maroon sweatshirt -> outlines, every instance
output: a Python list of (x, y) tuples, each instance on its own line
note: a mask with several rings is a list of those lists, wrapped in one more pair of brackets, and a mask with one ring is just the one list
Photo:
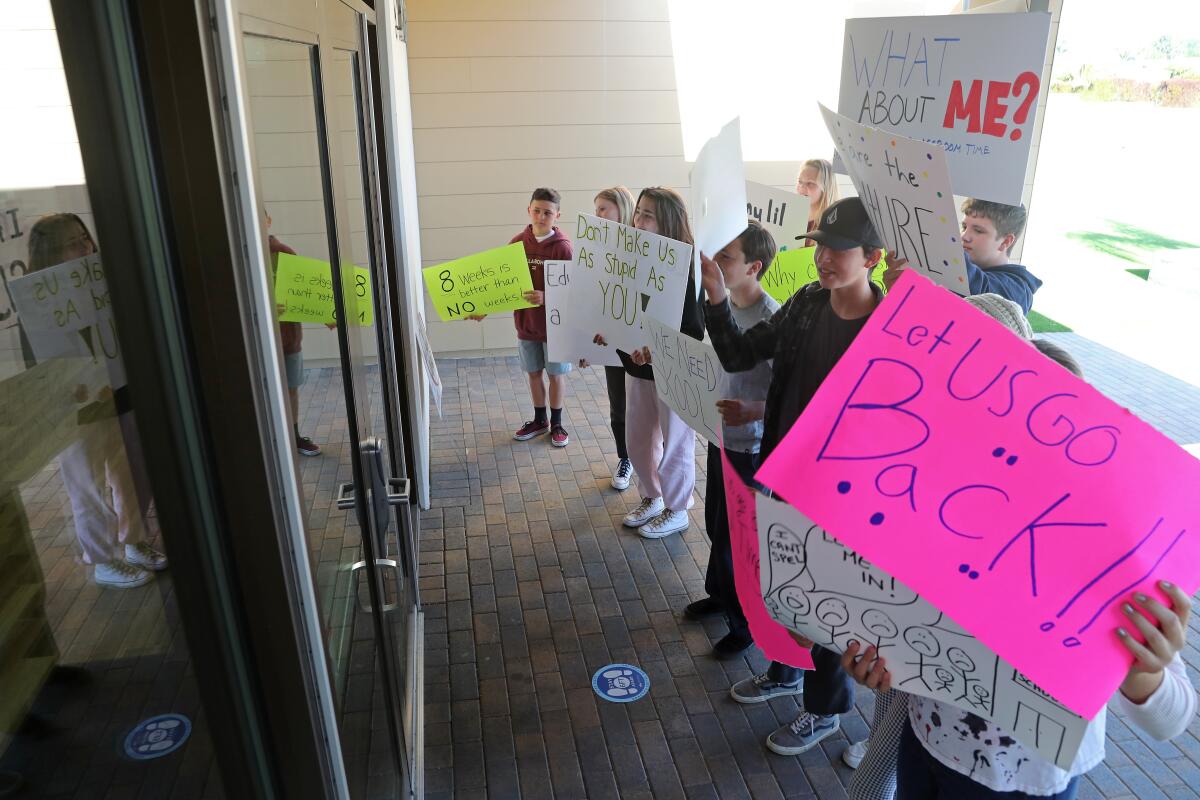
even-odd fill
[[(551, 236), (539, 243), (532, 232), (532, 225), (527, 225), (524, 230), (513, 238), (510, 243), (523, 242), (534, 289), (545, 292), (545, 284), (543, 264), (545, 260), (572, 260), (572, 243), (557, 227), (553, 228)], [(545, 305), (532, 308), (514, 310), (514, 320), (518, 338), (522, 340), (545, 342), (547, 337)]]

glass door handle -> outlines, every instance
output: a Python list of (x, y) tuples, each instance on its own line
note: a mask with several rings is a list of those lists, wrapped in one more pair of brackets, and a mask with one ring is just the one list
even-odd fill
[[(366, 613), (373, 613), (375, 609), (370, 606), (369, 602), (364, 602), (362, 593), (359, 589), (359, 572), (367, 567), (368, 562), (365, 560), (354, 563), (350, 568), (354, 593), (357, 599), (359, 609)], [(387, 558), (379, 558), (374, 561), (375, 570), (381, 570), (390, 569), (395, 573), (394, 577), (395, 585), (400, 586), (401, 575), (399, 563), (395, 559)], [(392, 611), (399, 607), (399, 603), (385, 603), (380, 610), (385, 613)]]
[[(405, 478), (388, 478), (387, 483), (388, 490), (386, 497), (388, 505), (396, 506), (408, 504), (410, 500), (409, 481)], [(345, 482), (340, 485), (336, 500), (336, 506), (340, 509), (349, 509), (354, 508), (356, 487), (353, 482)]]

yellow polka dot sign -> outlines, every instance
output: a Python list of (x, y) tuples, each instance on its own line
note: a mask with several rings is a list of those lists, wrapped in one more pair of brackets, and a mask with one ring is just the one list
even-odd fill
[(533, 307), (523, 297), (524, 292), (534, 290), (523, 243), (517, 242), (424, 269), (423, 273), (426, 286), (435, 309), (442, 320), (451, 321), (471, 316)]
[(821, 111), (838, 152), (890, 257), (908, 259), (908, 267), (962, 297), (970, 293), (945, 152), (939, 147), (859, 123), (821, 106)]

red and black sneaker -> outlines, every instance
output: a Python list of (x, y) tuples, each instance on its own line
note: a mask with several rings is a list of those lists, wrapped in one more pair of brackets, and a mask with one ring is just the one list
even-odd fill
[(320, 447), (313, 442), (309, 437), (303, 436), (296, 436), (296, 442), (297, 450), (302, 455), (310, 457), (320, 455), (321, 451)]
[(545, 433), (550, 430), (549, 422), (544, 420), (540, 421), (534, 420), (523, 423), (525, 424), (512, 435), (514, 439), (520, 441), (525, 441)]
[(565, 447), (569, 442), (569, 437), (567, 432), (562, 425), (554, 425), (551, 430), (551, 442), (553, 446), (560, 447)]

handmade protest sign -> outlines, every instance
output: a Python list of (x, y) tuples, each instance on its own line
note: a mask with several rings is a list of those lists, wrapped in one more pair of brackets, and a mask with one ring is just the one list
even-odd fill
[(571, 261), (563, 260), (548, 260), (543, 262), (545, 281), (544, 303), (546, 309), (547, 331), (547, 361), (576, 363), (579, 359), (585, 359), (590, 365), (611, 366), (622, 366), (614, 347), (598, 345), (594, 341), (595, 332), (588, 334), (571, 324), (573, 317), (568, 300)]
[(908, 266), (961, 296), (969, 293), (957, 215), (955, 211), (944, 155), (939, 149), (925, 143), (857, 123), (820, 106), (828, 130), (878, 234), (889, 254), (910, 260)]
[[(277, 257), (274, 292), (276, 305), (284, 307), (278, 318), (283, 322), (334, 323), (336, 316), (331, 267), (330, 262), (286, 253), (279, 253)], [(366, 269), (352, 265), (352, 272), (348, 279), (352, 288), (345, 298), (353, 300), (355, 325), (366, 326), (373, 324), (373, 311), (370, 293), (370, 275)]]
[(477, 314), (484, 314), (534, 307), (522, 297), (525, 292), (534, 290), (523, 243), (517, 242), (423, 269), (423, 274), (426, 286), (435, 309), (442, 320), (449, 321)]
[(59, 357), (82, 357), (107, 371), (107, 381), (100, 382), (115, 389), (126, 385), (125, 371), (115, 324), (112, 313), (104, 266), (99, 253), (94, 254), (36, 271), (9, 281), (9, 290), (23, 328), (38, 361)]
[(649, 334), (642, 329), (646, 315), (674, 323), (676, 330), (681, 321), (685, 294), (692, 263), (692, 245), (594, 216), (578, 214), (573, 243), (574, 260), (567, 292), (575, 327), (587, 334), (601, 334), (611, 347), (628, 352), (649, 345)]
[(1133, 661), (1113, 630), (1131, 626), (1119, 608), (1129, 594), (1137, 590), (1171, 604), (1155, 581), (1167, 579), (1191, 594), (1200, 586), (1200, 511), (1193, 498), (1200, 479), (1200, 461), (976, 309), (910, 271), (904, 273), (822, 385), (795, 425), (763, 465), (756, 477), (848, 546), (922, 595), (1071, 710), (1091, 719), (1112, 695)]
[[(790, 505), (759, 495), (757, 501), (757, 544), (765, 566), (761, 571), (761, 591), (770, 618), (835, 652), (844, 652), (852, 641), (860, 642), (860, 651), (872, 645), (886, 661), (893, 687), (948, 703), (1006, 729), (1023, 744), (1064, 769), (1071, 767), (1088, 722), (1065, 708), (981, 642), (915, 592), (845, 545)], [(943, 724), (950, 728), (958, 720), (946, 719)]]
[[(818, 279), (815, 261), (815, 247), (803, 247), (779, 253), (767, 273), (762, 276), (761, 283), (765, 291), (782, 304), (803, 286)], [(872, 271), (870, 279), (885, 291), (882, 276), (887, 267), (885, 256)]]
[(418, 346), (427, 372), (429, 390), (435, 405), (439, 418), (443, 416), (442, 411), (442, 384), (439, 372), (430, 342), (429, 342), (424, 319), (421, 313), (417, 311), (416, 335)]
[[(710, 257), (740, 234), (746, 227), (747, 208), (746, 183), (741, 149), (740, 118), (735, 118), (724, 126), (721, 131), (707, 142), (701, 150), (691, 171), (689, 207), (696, 249)], [(699, 290), (698, 277), (696, 283)]]
[(760, 586), (760, 551), (757, 527), (756, 491), (745, 484), (722, 449), (722, 472), (733, 559), (735, 587), (739, 604), (750, 628), (754, 641), (768, 659), (803, 669), (814, 669), (811, 651), (797, 644), (768, 612)]
[(76, 396), (77, 386), (97, 384), (95, 374), (100, 368), (83, 358), (53, 357), (0, 382), (0, 486), (23, 483), (43, 468), (64, 449), (79, 438), (78, 415), (81, 405)]
[(647, 316), (645, 323), (650, 335), (649, 344), (654, 370), (654, 384), (659, 397), (690, 427), (710, 442), (715, 443), (721, 441), (721, 418), (715, 403), (723, 397), (722, 389), (728, 380), (716, 353), (710, 345), (674, 330), (651, 316)]
[(850, 19), (846, 21), (838, 112), (853, 120), (929, 142), (945, 152), (956, 193), (1013, 205), (1020, 204), (1034, 128), (1051, 18), (1049, 13), (1017, 13)]
[(804, 247), (804, 235), (808, 230), (809, 200), (806, 196), (746, 180), (746, 216), (759, 222), (773, 237), (778, 253)]

